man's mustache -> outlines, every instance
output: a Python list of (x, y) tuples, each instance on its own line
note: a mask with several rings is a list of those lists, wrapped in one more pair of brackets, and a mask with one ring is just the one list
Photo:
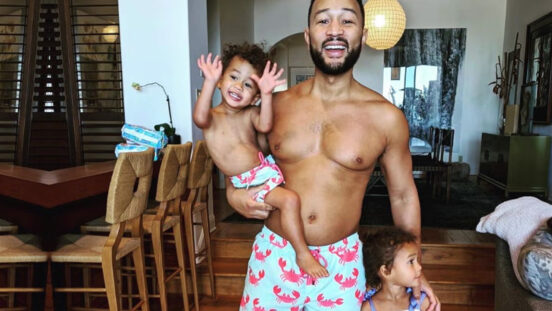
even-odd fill
[(344, 43), (348, 51), (349, 47), (349, 45), (347, 40), (345, 38), (341, 37), (331, 37), (333, 38), (329, 38), (324, 41), (323, 40), (322, 46), (324, 46), (328, 43), (332, 42), (339, 41)]

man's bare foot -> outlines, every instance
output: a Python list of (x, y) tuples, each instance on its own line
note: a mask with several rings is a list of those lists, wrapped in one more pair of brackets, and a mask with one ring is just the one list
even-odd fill
[(303, 254), (297, 254), (297, 258), (296, 258), (298, 266), (306, 273), (313, 278), (317, 279), (318, 278), (328, 277), (329, 275), (328, 271), (315, 259), (309, 251), (308, 251)]

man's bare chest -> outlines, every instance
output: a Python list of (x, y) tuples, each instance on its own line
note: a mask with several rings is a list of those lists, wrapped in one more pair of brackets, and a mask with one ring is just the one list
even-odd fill
[(270, 147), (274, 155), (282, 162), (295, 162), (315, 156), (324, 157), (339, 165), (352, 170), (362, 170), (372, 168), (379, 156), (383, 151), (385, 141), (382, 136), (371, 130), (371, 126), (358, 119), (341, 116), (330, 118), (326, 116), (319, 116), (312, 114), (303, 114), (277, 119), (269, 138)]

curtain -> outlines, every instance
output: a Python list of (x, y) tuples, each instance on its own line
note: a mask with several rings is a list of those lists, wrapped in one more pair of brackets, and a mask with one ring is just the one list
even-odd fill
[(406, 67), (406, 74), (413, 70), (415, 75), (416, 66), (427, 65), (439, 67), (438, 73), (440, 80), (430, 82), (426, 90), (416, 90), (415, 85), (405, 85), (404, 93), (403, 110), (409, 123), (411, 135), (425, 139), (429, 139), (429, 126), (444, 128), (450, 128), (456, 93), (458, 73), (465, 54), (466, 28), (457, 28), (455, 29), (407, 29), (395, 47), (384, 51), (384, 67)]

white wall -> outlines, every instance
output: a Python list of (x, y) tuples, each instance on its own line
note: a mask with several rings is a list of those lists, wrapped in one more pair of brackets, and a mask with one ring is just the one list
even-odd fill
[(164, 96), (162, 90), (155, 86), (150, 86), (139, 92), (130, 87), (133, 81), (142, 84), (155, 81), (163, 85), (170, 97), (173, 120), (177, 133), (181, 135), (182, 141), (192, 141), (191, 107), (190, 96), (190, 43), (187, 19), (188, 13), (188, 0), (181, 1), (161, 0), (156, 1), (142, 0), (119, 0), (119, 18), (121, 38), (121, 53), (123, 70), (125, 118), (125, 122), (152, 128), (154, 124), (168, 122), (169, 118)]
[[(507, 8), (505, 30), (504, 51), (512, 51), (514, 47), (516, 33), (519, 33), (519, 37), (518, 42), (522, 43), (521, 58), (524, 61), (525, 57), (526, 39), (527, 25), (552, 11), (552, 1), (532, 0), (507, 0), (508, 7)], [(533, 133), (552, 136), (552, 125), (533, 125)], [(549, 172), (549, 199), (552, 199), (552, 168)], [(523, 80), (523, 64), (520, 68), (520, 79)], [(517, 100), (519, 103), (519, 98)]]
[[(188, 1), (190, 14), (188, 16), (189, 38), (189, 45), (190, 81), (190, 113), (192, 113), (197, 97), (197, 93), (202, 87), (203, 79), (200, 70), (197, 66), (196, 60), (200, 57), (200, 55), (207, 52), (208, 46), (207, 5), (205, 1)], [(194, 125), (192, 121), (192, 126), (193, 140), (195, 141), (203, 138), (202, 131)]]
[[(497, 55), (502, 53), (506, 7), (506, 2), (501, 0), (401, 0), (407, 16), (407, 28), (467, 28), (467, 39), (464, 65), (460, 72), (456, 103), (453, 119), (453, 126), (456, 130), (454, 152), (463, 156), (464, 161), (470, 164), (472, 174), (478, 173), (481, 132), (497, 133), (498, 101), (487, 84), (494, 79), (494, 65)], [(309, 0), (256, 0), (254, 9), (255, 23), (255, 41), (265, 41), (271, 46), (289, 35), (303, 31), (307, 24), (307, 16)], [(382, 92), (383, 82), (383, 52), (373, 50), (365, 46), (354, 72), (357, 80), (378, 92)]]

